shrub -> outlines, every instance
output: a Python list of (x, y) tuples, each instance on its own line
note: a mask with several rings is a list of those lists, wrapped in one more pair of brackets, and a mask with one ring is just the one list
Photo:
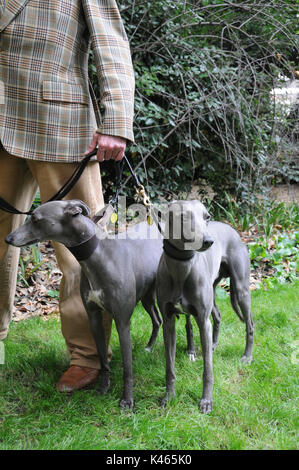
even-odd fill
[[(259, 191), (277, 175), (283, 173), (285, 177), (295, 178), (295, 172), (290, 163), (293, 154), (287, 154), (282, 158), (279, 150), (283, 143), (277, 133), (283, 134), (282, 120), (277, 120), (275, 104), (270, 98), (270, 93), (280, 74), (292, 76), (296, 51), (295, 28), (297, 23), (296, 8), (292, 1), (248, 1), (236, 4), (215, 0), (204, 1), (155, 0), (138, 2), (125, 0), (119, 6), (130, 42), (136, 78), (135, 123), (135, 133), (136, 145), (129, 147), (129, 154), (135, 157), (139, 178), (143, 181), (150, 180), (151, 197), (163, 196), (170, 197), (180, 191), (188, 191), (194, 179), (204, 176), (205, 180), (221, 195), (224, 191), (233, 192), (245, 202), (250, 202), (253, 193)], [(111, 169), (105, 169), (108, 178), (112, 176)], [(92, 78), (95, 83), (95, 69), (92, 69)]]

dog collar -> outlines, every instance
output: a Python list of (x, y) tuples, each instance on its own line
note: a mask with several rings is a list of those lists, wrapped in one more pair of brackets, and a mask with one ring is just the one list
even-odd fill
[(186, 261), (191, 259), (195, 256), (195, 251), (193, 250), (180, 250), (174, 246), (166, 239), (164, 239), (163, 242), (163, 249), (166, 254), (170, 257), (176, 260), (182, 261)]
[(72, 247), (68, 247), (68, 248), (78, 261), (82, 261), (85, 260), (90, 257), (95, 250), (98, 245), (99, 241), (95, 233), (95, 235), (88, 240), (78, 245)]

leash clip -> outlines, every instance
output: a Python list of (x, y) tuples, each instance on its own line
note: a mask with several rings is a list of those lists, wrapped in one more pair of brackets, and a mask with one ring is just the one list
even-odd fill
[(142, 199), (143, 205), (145, 206), (147, 214), (147, 221), (148, 225), (152, 225), (153, 224), (152, 211), (152, 204), (151, 204), (149, 196), (146, 194), (144, 186), (140, 184), (139, 187), (135, 187), (137, 197), (141, 197)]
[(141, 197), (143, 202), (144, 206), (149, 207), (151, 206), (151, 203), (148, 195), (146, 194), (145, 189), (143, 185), (138, 186), (140, 187), (135, 187), (136, 193), (136, 195)]

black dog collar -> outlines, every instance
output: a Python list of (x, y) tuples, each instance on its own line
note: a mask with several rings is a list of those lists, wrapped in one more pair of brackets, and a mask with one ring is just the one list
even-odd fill
[(72, 247), (68, 247), (68, 248), (78, 261), (82, 261), (88, 258), (89, 258), (96, 248), (98, 246), (99, 240), (95, 234), (93, 237), (86, 241), (78, 245)]
[(195, 250), (180, 250), (174, 246), (166, 239), (164, 239), (163, 242), (163, 249), (166, 254), (170, 257), (177, 260), (181, 261), (185, 261), (189, 260), (193, 258), (195, 254)]

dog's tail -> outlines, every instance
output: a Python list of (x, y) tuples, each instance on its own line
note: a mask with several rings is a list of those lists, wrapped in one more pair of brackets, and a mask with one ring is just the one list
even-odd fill
[(230, 281), (230, 296), (231, 304), (234, 310), (242, 322), (244, 322), (244, 318), (239, 306), (235, 289), (233, 283), (232, 278)]

